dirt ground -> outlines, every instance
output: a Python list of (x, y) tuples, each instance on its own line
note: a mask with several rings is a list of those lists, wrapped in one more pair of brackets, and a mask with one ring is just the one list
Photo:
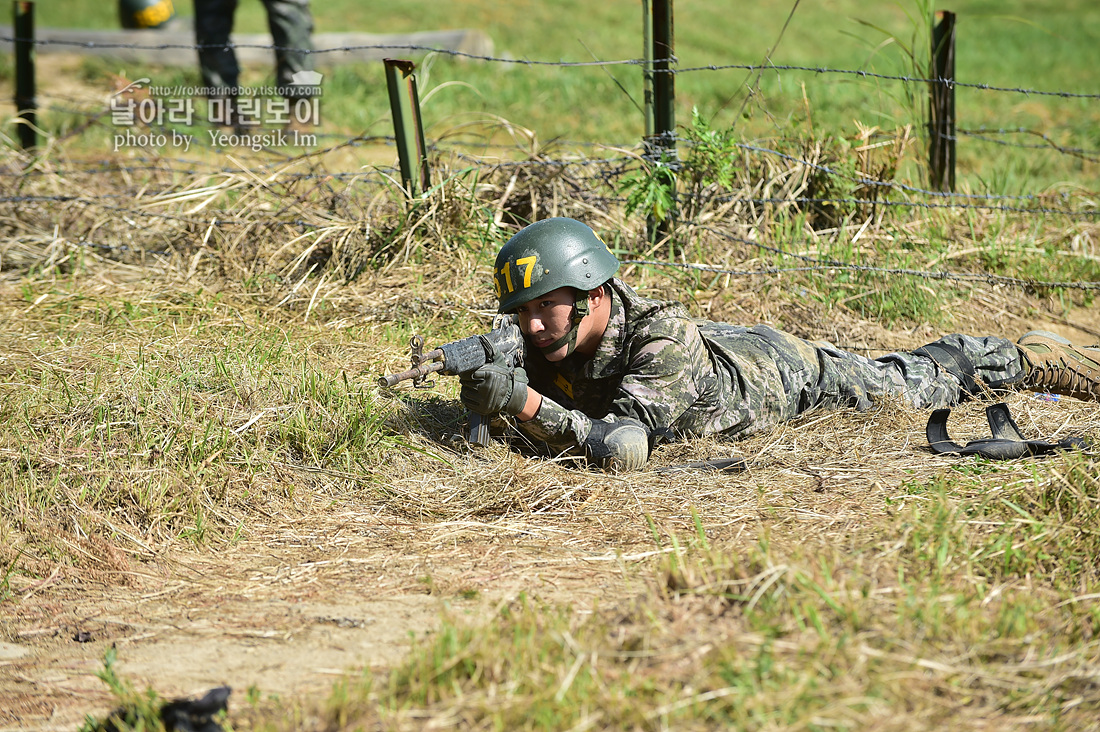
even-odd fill
[(543, 530), (535, 518), (526, 526), (500, 526), (462, 522), (395, 527), (380, 517), (344, 512), (309, 521), (320, 535), (308, 546), (279, 546), (279, 539), (247, 541), (224, 553), (167, 551), (144, 561), (130, 561), (117, 552), (106, 552), (92, 577), (63, 568), (44, 580), (18, 587), (16, 600), (1, 615), (0, 670), (0, 730), (72, 730), (87, 713), (103, 715), (113, 704), (105, 686), (95, 675), (109, 646), (117, 648), (121, 675), (166, 697), (193, 695), (223, 684), (235, 689), (230, 705), (241, 704), (251, 686), (263, 697), (324, 698), (340, 676), (366, 668), (385, 668), (400, 660), (412, 640), (433, 630), (444, 613), (473, 619), (522, 592), (567, 598), (584, 607), (619, 579), (593, 573), (618, 575), (617, 543), (579, 550), (561, 545), (563, 529)]
[[(592, 474), (577, 475), (592, 496), (566, 512), (509, 516), (493, 522), (410, 520), (364, 508), (352, 491), (333, 496), (302, 496), (232, 547), (215, 551), (185, 545), (149, 546), (134, 536), (113, 547), (88, 543), (74, 548), (88, 556), (87, 567), (59, 567), (43, 580), (11, 577), (12, 600), (0, 607), (0, 730), (74, 730), (86, 714), (104, 715), (114, 700), (96, 675), (108, 647), (116, 647), (122, 676), (165, 697), (198, 695), (215, 686), (231, 685), (230, 710), (243, 706), (251, 688), (260, 698), (323, 699), (343, 674), (390, 667), (403, 658), (413, 641), (431, 632), (446, 615), (477, 620), (521, 593), (569, 603), (579, 610), (639, 591), (636, 568), (656, 554), (643, 526), (654, 507), (637, 505), (626, 479), (608, 476), (603, 489), (592, 489)], [(844, 523), (857, 517), (866, 498), (903, 479), (855, 454), (843, 454), (851, 446), (841, 440), (832, 466), (783, 464), (781, 456), (766, 475), (746, 478), (668, 477), (663, 511), (683, 517), (689, 504), (717, 505), (733, 531), (759, 514), (762, 505), (789, 511), (789, 520)], [(1022, 316), (991, 303), (960, 315), (955, 326), (962, 332), (1017, 334), (1041, 327), (1085, 343), (1100, 341), (1100, 309), (1078, 309), (1064, 317)], [(860, 427), (900, 452), (924, 445), (924, 415), (913, 413), (900, 424), (895, 413), (861, 417)], [(926, 330), (890, 332), (870, 323), (838, 323), (836, 342), (915, 346), (939, 335)], [(788, 496), (771, 496), (759, 486), (778, 473), (797, 476), (811, 502), (792, 506)], [(796, 442), (815, 429), (812, 417), (804, 430), (757, 437), (744, 449), (781, 451), (785, 440)], [(83, 97), (90, 91), (76, 84), (62, 92)], [(62, 69), (60, 60), (42, 59), (43, 68)]]
[[(221, 684), (233, 687), (230, 710), (247, 704), (246, 698), (324, 699), (340, 676), (390, 667), (404, 656), (413, 640), (433, 631), (443, 617), (488, 619), (497, 604), (521, 593), (570, 604), (579, 611), (639, 592), (637, 568), (656, 553), (644, 528), (645, 514), (684, 514), (687, 505), (707, 505), (709, 517), (724, 516), (731, 528), (750, 523), (763, 508), (789, 510), (789, 522), (830, 522), (842, 526), (858, 517), (869, 498), (912, 476), (890, 468), (891, 456), (876, 448), (882, 467), (859, 462), (859, 443), (826, 434), (812, 417), (796, 430), (757, 437), (742, 446), (747, 452), (771, 450), (772, 472), (745, 477), (669, 476), (662, 506), (640, 506), (632, 496), (628, 479), (608, 475), (594, 487), (592, 473), (574, 473), (589, 496), (568, 511), (507, 516), (491, 522), (411, 520), (364, 507), (353, 492), (301, 498), (229, 549), (212, 552), (178, 543), (161, 549), (127, 537), (115, 548), (88, 543), (77, 548), (90, 558), (85, 568), (60, 567), (42, 581), (12, 577), (13, 601), (5, 604), (0, 622), (0, 730), (73, 730), (87, 714), (104, 715), (114, 702), (96, 675), (108, 646), (116, 647), (122, 676), (165, 697), (196, 695)], [(854, 416), (860, 435), (873, 434), (894, 453), (910, 453), (924, 442), (922, 413)], [(837, 440), (837, 453), (832, 465), (800, 465), (784, 460), (784, 444), (793, 450), (810, 439)], [(1032, 321), (1027, 327), (1046, 327), (1083, 340), (1096, 340), (1100, 319), (1096, 312), (1080, 310), (1057, 322)], [(1020, 395), (1014, 413), (1027, 428), (1057, 429), (1061, 414), (1032, 415), (1030, 395)], [(811, 502), (790, 501), (786, 492), (761, 493), (762, 482), (797, 479)]]

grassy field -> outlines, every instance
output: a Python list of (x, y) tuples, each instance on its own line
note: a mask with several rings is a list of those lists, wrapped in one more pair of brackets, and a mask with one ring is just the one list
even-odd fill
[[(52, 137), (36, 156), (8, 147), (0, 171), (0, 712), (0, 729), (71, 729), (124, 703), (134, 710), (127, 728), (155, 729), (158, 700), (233, 686), (227, 723), (234, 730), (470, 729), (1095, 730), (1100, 713), (1100, 462), (1093, 451), (1003, 462), (935, 456), (927, 449), (925, 412), (887, 402), (868, 412), (815, 413), (742, 441), (694, 439), (658, 447), (651, 469), (740, 454), (748, 471), (600, 473), (569, 461), (532, 457), (506, 439), (484, 449), (466, 445), (454, 378), (427, 390), (378, 388), (377, 376), (405, 368), (413, 333), (435, 345), (488, 328), (494, 305), (488, 285), (491, 255), (523, 221), (561, 214), (589, 221), (624, 259), (703, 264), (715, 271), (631, 263), (621, 274), (646, 294), (682, 300), (697, 317), (774, 326), (870, 355), (916, 347), (948, 331), (1015, 336), (1036, 327), (1099, 343), (1100, 238), (1095, 164), (1086, 155), (997, 146), (961, 152), (965, 188), (1031, 198), (945, 200), (918, 192), (920, 143), (898, 126), (916, 120), (888, 83), (795, 72), (768, 74), (740, 117), (745, 71), (696, 72), (678, 78), (684, 161), (674, 241), (646, 242), (646, 179), (638, 166), (596, 161), (617, 152), (549, 141), (636, 144), (642, 124), (605, 70), (515, 67), (433, 58), (421, 71), (432, 137), (474, 120), (460, 135), (490, 138), (492, 117), (529, 128), (540, 142), (512, 146), (513, 167), (471, 142), (451, 143), (471, 157), (433, 156), (434, 189), (412, 202), (373, 166), (369, 147), (339, 147), (344, 135), (389, 133), (380, 70), (340, 66), (326, 81), (325, 129), (334, 151), (106, 150), (106, 124), (54, 109), (45, 118)], [(543, 60), (638, 57), (636, 3), (333, 3), (314, 4), (318, 31), (481, 27), (494, 38), (496, 55)], [(981, 44), (960, 41), (959, 79), (1002, 86), (1095, 93), (1097, 7), (1080, 1), (1047, 6), (968, 2), (957, 5), (961, 30), (981, 23)], [(915, 5), (799, 4), (772, 61), (858, 69), (887, 34), (910, 40)], [(778, 38), (789, 9), (683, 1), (676, 20), (681, 66), (759, 62)], [(1028, 127), (1083, 150), (1099, 149), (1097, 100), (960, 90), (960, 113), (992, 127)], [(1097, 404), (1018, 393), (1004, 396), (1027, 437), (1100, 439)], [(101, 100), (110, 73), (195, 84), (196, 72), (67, 60), (43, 84), (43, 94)], [(106, 5), (41, 2), (39, 25), (112, 26)], [(987, 397), (957, 407), (949, 425), (958, 442), (985, 437)], [(882, 73), (912, 73), (890, 45), (867, 67)], [(242, 2), (240, 31), (262, 30), (261, 4)], [(610, 68), (637, 97), (632, 67)], [(884, 128), (859, 140), (855, 120)], [(878, 192), (863, 176), (899, 185)]]
[[(771, 64), (868, 71), (891, 76), (926, 77), (928, 3), (914, 0), (873, 4), (853, 2), (801, 3), (794, 7), (697, 1), (678, 4), (674, 23), (680, 68), (764, 64), (769, 50)], [(643, 134), (641, 75), (637, 67), (565, 68), (460, 61), (438, 56), (421, 65), (419, 76), (429, 138), (501, 139), (501, 121), (531, 132), (542, 145), (558, 140), (632, 147)], [(791, 133), (854, 138), (858, 123), (890, 132), (909, 123), (920, 130), (927, 96), (920, 84), (791, 70), (752, 74), (740, 69), (703, 70), (677, 75), (677, 119), (685, 125), (694, 106), (717, 129), (732, 129), (745, 140), (783, 138)], [(592, 6), (588, 3), (410, 2), (393, 7), (378, 3), (336, 1), (313, 6), (317, 32), (356, 30), (384, 33), (450, 28), (478, 28), (490, 34), (500, 58), (577, 62), (634, 59), (642, 57), (640, 4), (622, 2)], [(1020, 194), (1076, 179), (1095, 180), (1100, 121), (1095, 100), (962, 88), (957, 91), (958, 128), (982, 133), (981, 137), (964, 135), (959, 148), (959, 181), (971, 190)], [(1100, 8), (1083, 0), (1060, 3), (994, 3), (970, 0), (951, 5), (958, 16), (957, 78), (964, 83), (1077, 94), (1098, 94), (1094, 70), (1100, 62)], [(327, 131), (342, 134), (393, 135), (381, 64), (332, 67), (324, 103)], [(40, 23), (45, 26), (116, 27), (112, 6), (59, 0), (39, 5)], [(120, 72), (132, 78), (152, 74), (158, 84), (198, 84), (197, 69), (138, 69), (111, 62), (90, 62), (83, 73), (93, 79)], [(242, 32), (265, 32), (266, 20), (260, 2), (242, 2), (236, 28)], [(1019, 148), (1019, 144), (1092, 151), (1085, 158)], [(271, 68), (252, 69), (244, 80), (253, 84), (270, 83)]]
[[(474, 451), (456, 437), (463, 425), (452, 379), (427, 392), (378, 389), (377, 375), (402, 368), (412, 332), (436, 344), (488, 326), (485, 260), (507, 231), (484, 226), (500, 211), (514, 169), (452, 178), (409, 216), (402, 202), (377, 194), (368, 202), (289, 174), (218, 173), (201, 179), (161, 168), (134, 189), (133, 170), (112, 174), (59, 164), (21, 178), (20, 196), (64, 190), (72, 200), (23, 204), (7, 218), (0, 309), (0, 557), (4, 651), (33, 650), (0, 670), (6, 727), (43, 729), (126, 703), (138, 710), (155, 708), (142, 688), (166, 698), (229, 683), (233, 729), (484, 728), (1085, 729), (1100, 711), (1096, 546), (1100, 477), (1094, 454), (999, 463), (933, 457), (924, 446), (925, 413), (889, 403), (867, 413), (816, 414), (739, 443), (700, 439), (664, 446), (653, 456), (654, 467), (741, 453), (753, 463), (748, 473), (604, 473), (512, 453), (504, 444)], [(742, 322), (759, 320), (870, 353), (917, 346), (947, 327), (977, 333), (1049, 327), (1085, 340), (1100, 337), (1090, 293), (845, 271), (699, 276), (633, 266), (624, 273), (647, 292), (683, 299), (699, 315)], [(859, 229), (814, 232), (793, 209), (754, 225), (734, 215), (711, 235), (698, 230), (695, 254), (720, 265), (754, 270), (777, 255), (721, 237), (755, 226), (767, 242), (794, 232), (832, 255), (888, 260), (897, 238), (918, 229), (931, 246), (909, 252), (910, 265), (933, 269), (941, 261), (1095, 280), (1096, 252), (1036, 255), (1014, 242), (1028, 226), (1046, 240), (1096, 246), (1096, 223), (1077, 222), (1070, 233), (1001, 215), (940, 211), (913, 217), (903, 207)], [(1100, 435), (1096, 404), (1018, 395), (1008, 402), (1029, 436)], [(602, 223), (588, 186), (532, 175), (515, 194)], [(640, 222), (616, 209), (605, 233), (629, 254), (642, 239)], [(957, 440), (986, 435), (981, 400), (958, 409), (951, 426)], [(130, 242), (131, 250), (104, 249), (81, 242)]]

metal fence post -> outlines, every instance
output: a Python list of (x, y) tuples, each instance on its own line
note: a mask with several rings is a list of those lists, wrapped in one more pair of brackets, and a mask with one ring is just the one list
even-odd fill
[(650, 9), (650, 0), (641, 0), (643, 19), (643, 42), (644, 46), (643, 85), (644, 141), (647, 147), (654, 132), (653, 66), (654, 56), (652, 46), (653, 24)]
[(955, 192), (956, 134), (955, 101), (955, 13), (948, 11), (938, 11), (940, 21), (934, 26), (932, 34), (932, 80), (930, 86), (929, 126), (930, 184), (934, 190)]
[(673, 19), (673, 0), (652, 0), (652, 46), (654, 105), (654, 135), (659, 136), (662, 147), (675, 154), (674, 132), (675, 128), (674, 100), (675, 75), (671, 73), (674, 56)]
[[(643, 0), (643, 32), (645, 48), (644, 80), (645, 156), (651, 163), (659, 163), (678, 168), (675, 134), (675, 76), (672, 72), (674, 57), (673, 0)], [(647, 218), (647, 231), (650, 242), (670, 236), (675, 210), (674, 205), (666, 219), (656, 222), (652, 216)], [(671, 199), (675, 201), (675, 189), (668, 191)]]
[(17, 125), (21, 145), (25, 150), (37, 146), (36, 119), (34, 3), (29, 0), (13, 0), (13, 19), (15, 78), (15, 94), (14, 98), (17, 114), (20, 121)]
[(420, 114), (416, 79), (413, 71), (415, 64), (409, 60), (384, 59), (389, 96), (403, 185), (411, 198), (417, 196), (430, 186), (429, 170), (426, 152), (426, 147)]

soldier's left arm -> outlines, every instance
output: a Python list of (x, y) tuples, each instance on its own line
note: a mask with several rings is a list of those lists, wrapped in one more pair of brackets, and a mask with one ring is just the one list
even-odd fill
[(705, 346), (693, 324), (689, 330), (679, 329), (669, 333), (650, 334), (630, 355), (629, 364), (611, 408), (611, 414), (638, 419), (652, 434), (678, 430), (686, 413), (699, 402), (714, 371)]

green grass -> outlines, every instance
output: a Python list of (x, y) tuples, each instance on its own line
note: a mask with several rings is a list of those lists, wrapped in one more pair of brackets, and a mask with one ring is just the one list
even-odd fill
[(319, 727), (397, 726), (435, 714), (457, 716), (470, 725), (512, 729), (564, 729), (591, 724), (599, 728), (874, 729), (932, 729), (963, 724), (958, 714), (965, 706), (970, 721), (1014, 726), (1024, 717), (1047, 728), (1067, 729), (1090, 724), (1100, 703), (1100, 690), (1074, 673), (1077, 664), (1092, 665), (1100, 615), (1088, 599), (1100, 586), (1094, 563), (1083, 561), (1095, 548), (1098, 475), (1096, 461), (1069, 459), (1064, 471), (1040, 472), (1017, 488), (997, 491), (995, 483), (952, 479), (925, 486), (930, 502), (915, 502), (877, 522), (872, 535), (849, 534), (824, 543), (815, 538), (800, 544), (778, 534), (753, 546), (708, 540), (698, 513), (694, 537), (665, 536), (672, 552), (654, 566), (637, 601), (581, 613), (520, 595), (486, 623), (451, 618), (431, 639), (418, 644), (406, 662), (386, 674), (370, 674), (338, 688), (320, 713)]
[[(119, 195), (123, 211), (61, 201), (11, 203), (4, 219), (0, 370), (0, 600), (5, 606), (58, 567), (102, 571), (87, 547), (106, 545), (145, 561), (166, 551), (209, 552), (267, 539), (272, 514), (346, 528), (346, 507), (407, 528), (378, 540), (409, 548), (420, 531), (441, 563), (450, 545), (431, 533), (451, 521), (515, 528), (542, 554), (654, 550), (656, 558), (586, 569), (574, 586), (599, 587), (598, 603), (521, 592), (500, 601), (501, 584), (420, 566), (414, 584), (455, 604), (438, 633), (419, 639), (405, 661), (339, 683), (326, 703), (297, 698), (262, 703), (258, 688), (233, 722), (243, 729), (413, 728), (430, 723), (501, 729), (804, 729), (1081, 728), (1094, 724), (1100, 705), (1096, 674), (1100, 472), (1094, 457), (1071, 456), (1033, 463), (936, 462), (907, 443), (915, 470), (883, 464), (874, 448), (849, 452), (843, 467), (867, 468), (861, 475), (827, 482), (818, 465), (840, 439), (828, 425), (798, 425), (761, 436), (745, 449), (773, 462), (742, 478), (687, 479), (646, 491), (652, 476), (613, 479), (498, 451), (472, 452), (454, 439), (463, 419), (453, 379), (441, 379), (435, 393), (379, 391), (376, 376), (405, 366), (410, 334), (438, 344), (487, 328), (489, 262), (514, 221), (553, 213), (588, 217), (619, 253), (781, 273), (742, 277), (637, 267), (629, 277), (648, 292), (687, 301), (694, 315), (764, 319), (811, 338), (843, 339), (884, 349), (977, 316), (988, 326), (1067, 316), (1069, 306), (1093, 303), (1091, 291), (1004, 287), (883, 272), (887, 269), (975, 272), (1038, 280), (1099, 281), (1094, 220), (1082, 217), (860, 204), (863, 174), (920, 186), (920, 143), (859, 133), (855, 120), (891, 130), (920, 117), (894, 83), (790, 71), (763, 74), (758, 98), (739, 117), (744, 70), (685, 73), (676, 81), (687, 171), (680, 180), (690, 229), (660, 248), (645, 242), (643, 218), (657, 204), (644, 174), (598, 181), (540, 168), (491, 170), (438, 159), (436, 188), (410, 206), (391, 187), (359, 187), (325, 176), (367, 167), (369, 153), (287, 164), (311, 178), (271, 175), (271, 158), (236, 155), (242, 172), (81, 172), (71, 160), (102, 159), (108, 131), (100, 126), (42, 155), (32, 176), (10, 176), (10, 195)], [(641, 117), (607, 72), (640, 97), (637, 68), (563, 69), (463, 62), (439, 57), (420, 66), (429, 137), (501, 139), (500, 119), (532, 130), (512, 147), (554, 158), (569, 140), (633, 145), (641, 135)], [(500, 57), (580, 60), (639, 57), (637, 4), (409, 2), (396, 7), (336, 1), (314, 5), (319, 30), (399, 31), (468, 26), (488, 30)], [(959, 78), (1004, 86), (1094, 92), (1099, 15), (1095, 3), (1031, 4), (960, 3)], [(912, 74), (894, 42), (868, 60), (880, 40), (912, 38), (914, 5), (846, 3), (800, 5), (772, 61)], [(1054, 208), (1094, 209), (1095, 162), (966, 142), (959, 161), (965, 186), (991, 193), (1034, 194), (1058, 183), (1069, 195), (1041, 199)], [(681, 66), (758, 62), (778, 37), (787, 8), (683, 2), (675, 17)], [(960, 124), (1034, 128), (1067, 145), (1099, 149), (1096, 102), (959, 89)], [(389, 135), (388, 106), (380, 65), (327, 69), (326, 132)], [(91, 59), (80, 66), (79, 80), (93, 87), (115, 72), (152, 75), (156, 84), (197, 83), (196, 69), (147, 69)], [(113, 26), (108, 5), (41, 3), (40, 25)], [(921, 416), (884, 413), (862, 417), (864, 433), (919, 435)], [(131, 253), (103, 260), (85, 241), (171, 252), (142, 266)], [(180, 192), (225, 183), (207, 202), (150, 203), (150, 191)], [(55, 134), (79, 128), (80, 115), (48, 112), (47, 125)], [(261, 4), (245, 2), (239, 29), (262, 30)], [(734, 195), (776, 198), (749, 211), (721, 208)], [(1026, 408), (1036, 422), (1058, 429), (1084, 412), (1050, 415)], [(120, 698), (133, 692), (107, 665), (105, 681)], [(748, 140), (790, 157), (749, 153)], [(264, 83), (267, 67), (249, 71), (248, 83)], [(150, 208), (182, 220), (138, 216)]]
[[(490, 207), (470, 189), (487, 179), (455, 176), (442, 192), (413, 209), (379, 206), (372, 224), (385, 230), (393, 259), (407, 236), (418, 240), (405, 265), (381, 255), (355, 282), (342, 283), (336, 249), (294, 299), (283, 303), (308, 244), (285, 253), (296, 227), (270, 227), (244, 250), (238, 227), (216, 230), (202, 259), (184, 249), (174, 269), (143, 271), (142, 281), (101, 283), (109, 264), (74, 255), (26, 265), (5, 292), (0, 381), (0, 538), (4, 601), (57, 566), (85, 569), (87, 542), (100, 541), (143, 559), (165, 550), (205, 552), (265, 541), (270, 514), (344, 522), (349, 507), (428, 531), (453, 520), (555, 528), (572, 537), (605, 536), (603, 521), (627, 515), (614, 541), (663, 555), (594, 575), (614, 592), (589, 604), (529, 594), (500, 603), (496, 584), (475, 585), (417, 568), (417, 585), (457, 606), (437, 632), (417, 640), (405, 661), (342, 681), (323, 704), (298, 697), (233, 706), (234, 725), (257, 729), (403, 728), (460, 718), (468, 727), (517, 728), (937, 729), (967, 719), (979, 724), (1075, 729), (1096, 718), (1100, 694), (1094, 682), (1097, 572), (1100, 473), (1094, 457), (1069, 456), (1031, 465), (967, 463), (965, 469), (938, 468), (912, 449), (923, 476), (911, 479), (874, 464), (875, 481), (841, 482), (844, 498), (805, 489), (788, 503), (820, 512), (826, 528), (810, 529), (789, 517), (787, 496), (750, 474), (743, 482), (671, 488), (646, 496), (646, 478), (617, 480), (594, 517), (580, 498), (550, 520), (533, 509), (604, 482), (583, 471), (491, 454), (483, 458), (450, 441), (462, 418), (451, 379), (428, 397), (377, 390), (376, 375), (401, 364), (411, 332), (441, 343), (484, 326), (470, 311), (486, 298), (480, 276), (498, 235), (482, 226)], [(924, 322), (952, 289), (926, 297), (906, 289), (921, 281), (839, 271), (771, 279), (757, 303), (803, 306), (792, 284), (821, 299), (799, 327), (846, 309), (878, 324)], [(943, 213), (924, 232), (932, 246), (899, 251), (920, 263), (954, 250), (946, 231), (968, 231), (967, 244), (1003, 248), (1003, 271), (1022, 270), (1029, 254), (1008, 245), (1018, 225)], [(819, 256), (900, 265), (890, 233), (911, 230), (911, 221), (895, 213), (857, 243), (851, 229), (821, 238)], [(293, 195), (275, 182), (235, 188), (203, 213), (240, 224)], [(778, 439), (789, 442), (770, 479), (817, 467), (810, 432), (834, 439), (827, 425), (762, 438), (749, 455)], [(771, 216), (768, 239), (802, 251), (812, 230), (803, 212)], [(335, 227), (340, 221), (322, 191), (294, 199)], [(105, 241), (117, 236), (115, 220), (73, 218), (68, 237), (91, 225)], [(679, 294), (701, 292), (706, 280), (698, 273), (662, 282)], [(760, 256), (758, 249), (724, 250), (699, 244), (699, 257)], [(61, 169), (45, 183), (78, 191), (80, 176)], [(187, 244), (186, 236), (160, 221), (146, 233)], [(121, 702), (133, 691), (116, 674), (108, 682)], [(740, 168), (723, 185), (738, 190), (753, 179)], [(874, 453), (851, 454), (845, 466), (873, 466)], [(48, 212), (30, 211), (19, 220), (28, 228)], [(461, 610), (489, 596), (484, 613)], [(888, 414), (872, 428), (891, 433)], [(362, 241), (363, 253), (377, 252), (378, 242)]]
[(116, 666), (118, 658), (116, 649), (112, 647), (105, 652), (102, 668), (95, 673), (96, 677), (106, 685), (119, 706), (102, 722), (89, 713), (80, 729), (81, 732), (102, 732), (113, 729), (138, 729), (159, 730), (164, 729), (164, 725), (158, 713), (162, 702), (151, 688), (142, 693), (138, 692), (130, 681), (119, 674)]
[[(435, 140), (460, 130), (501, 141), (499, 119), (533, 131), (542, 144), (557, 139), (616, 145), (635, 145), (643, 132), (639, 67), (554, 68), (436, 58), (422, 64), (418, 73), (427, 135)], [(683, 3), (675, 9), (676, 49), (681, 68), (763, 63), (766, 52), (778, 42), (772, 64), (872, 71), (887, 75), (924, 76), (904, 49), (912, 49), (919, 64), (927, 54), (924, 2), (800, 4), (779, 41), (789, 7), (761, 4), (732, 8), (716, 0)], [(819, 136), (851, 137), (857, 121), (889, 130), (911, 123), (921, 133), (925, 91), (894, 81), (800, 71), (769, 71), (758, 76), (728, 69), (687, 73), (677, 76), (677, 120), (685, 126), (694, 107), (717, 129), (733, 128), (743, 140), (787, 136), (792, 128)], [(540, 3), (404, 3), (399, 7), (344, 1), (313, 5), (317, 32), (355, 30), (382, 33), (465, 27), (483, 29), (494, 40), (498, 58), (581, 61), (641, 58), (641, 8), (632, 4)], [(959, 17), (957, 75), (962, 82), (1013, 88), (1097, 94), (1094, 69), (1100, 62), (1100, 8), (1084, 0), (1040, 5), (969, 0), (951, 5)], [(1095, 100), (958, 88), (957, 123), (963, 129), (1025, 129), (1049, 137), (1054, 144), (1096, 152), (1100, 147), (1100, 113)], [(1094, 182), (1096, 164), (1071, 155), (1002, 146), (963, 136), (959, 149), (959, 183), (974, 189), (1002, 193), (1029, 193), (1063, 181)], [(331, 68), (326, 84), (325, 117), (328, 131), (374, 135), (392, 134), (381, 64)], [(59, 0), (39, 5), (39, 24), (112, 28), (117, 22), (110, 6)], [(135, 76), (153, 74), (157, 83), (197, 83), (197, 70), (157, 70), (109, 62), (103, 67)], [(238, 10), (238, 31), (262, 33), (267, 25), (260, 2), (244, 2)], [(273, 70), (261, 67), (245, 75), (247, 83), (269, 83)], [(1045, 144), (1040, 137), (1024, 133), (1002, 137), (1013, 143)], [(746, 81), (760, 93), (744, 106)], [(52, 127), (61, 132), (67, 123), (56, 119)]]
[[(387, 426), (388, 412), (364, 386), (360, 374), (329, 368), (330, 343), (287, 341), (284, 329), (241, 320), (237, 309), (201, 292), (190, 298), (93, 301), (63, 288), (42, 291), (50, 300), (36, 308), (52, 325), (29, 341), (37, 351), (41, 337), (89, 354), (78, 366), (64, 360), (27, 362), (5, 374), (0, 444), (10, 459), (1, 489), (5, 503), (50, 524), (56, 506), (72, 502), (84, 508), (85, 517), (112, 516), (151, 536), (182, 537), (205, 544), (226, 542), (240, 523), (239, 511), (246, 509), (272, 463), (291, 462), (346, 473), (369, 483), (378, 456), (402, 442)], [(31, 288), (25, 296), (35, 301), (41, 293)], [(277, 493), (290, 485), (266, 486)], [(49, 545), (49, 536), (35, 539)], [(351, 331), (340, 340), (355, 339)]]

